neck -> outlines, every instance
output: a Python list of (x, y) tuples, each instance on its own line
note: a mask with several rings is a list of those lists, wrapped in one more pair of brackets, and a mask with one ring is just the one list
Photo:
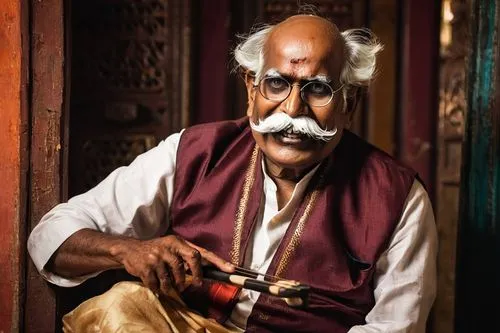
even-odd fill
[(282, 209), (290, 199), (296, 185), (304, 176), (308, 172), (315, 166), (313, 165), (306, 168), (284, 168), (277, 165), (268, 159), (266, 157), (265, 161), (266, 171), (267, 173), (277, 186), (277, 193), (276, 193), (278, 205), (278, 209)]
[(305, 174), (307, 174), (310, 170), (314, 168), (315, 164), (304, 168), (288, 168), (282, 167), (276, 164), (267, 158), (265, 160), (266, 171), (269, 176), (275, 181), (286, 182), (294, 183), (295, 184), (299, 182)]

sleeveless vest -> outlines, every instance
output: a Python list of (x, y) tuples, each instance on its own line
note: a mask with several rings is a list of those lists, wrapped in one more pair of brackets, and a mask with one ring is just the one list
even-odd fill
[[(386, 249), (402, 213), (405, 201), (416, 176), (415, 172), (397, 162), (391, 157), (345, 130), (342, 139), (331, 155), (324, 160), (311, 181), (302, 202), (296, 212), (266, 273), (310, 285), (311, 289), (308, 309), (291, 308), (281, 299), (261, 294), (247, 322), (247, 332), (347, 332), (351, 326), (364, 324), (366, 315), (374, 305), (373, 286), (373, 274), (377, 260)], [(255, 144), (247, 118), (238, 120), (199, 125), (186, 129), (181, 137), (178, 149), (173, 200), (171, 208), (171, 232), (211, 251), (234, 264), (242, 265), (253, 227), (258, 214), (263, 192), (262, 154)], [(183, 294), (183, 298), (190, 307), (221, 322), (227, 319), (239, 295), (233, 289), (221, 287), (218, 283), (204, 281), (201, 288), (190, 287)], [(220, 293), (230, 293), (232, 303), (221, 302)]]

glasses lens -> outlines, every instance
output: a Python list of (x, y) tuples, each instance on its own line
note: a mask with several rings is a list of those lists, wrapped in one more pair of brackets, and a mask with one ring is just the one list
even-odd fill
[(268, 99), (274, 101), (281, 101), (287, 98), (290, 91), (290, 85), (285, 79), (276, 77), (277, 78), (271, 77), (263, 79), (260, 85), (260, 90), (263, 96)]
[(312, 106), (324, 106), (328, 104), (332, 100), (333, 96), (333, 90), (329, 84), (321, 82), (310, 82), (303, 86), (302, 91), (302, 97), (306, 103)]

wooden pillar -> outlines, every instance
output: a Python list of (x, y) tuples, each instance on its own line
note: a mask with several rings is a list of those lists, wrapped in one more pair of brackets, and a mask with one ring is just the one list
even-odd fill
[(23, 280), (24, 272), (22, 262), (24, 261), (25, 233), (24, 223), (26, 215), (26, 194), (27, 184), (26, 180), (27, 164), (27, 130), (26, 75), (27, 62), (22, 52), (24, 45), (25, 37), (22, 33), (27, 26), (24, 2), (15, 0), (5, 0), (0, 2), (0, 103), (1, 107), (0, 116), (0, 179), (2, 186), (0, 193), (0, 332), (17, 332), (22, 330), (20, 319), (22, 315), (22, 297), (24, 285)]
[(380, 40), (384, 46), (384, 49), (377, 58), (377, 75), (368, 92), (368, 109), (365, 113), (365, 120), (367, 131), (364, 136), (369, 142), (392, 155), (395, 151), (397, 143), (394, 134), (395, 127), (396, 99), (398, 59), (398, 23), (399, 16), (397, 0), (371, 0), (369, 8), (369, 19), (368, 26)]
[(500, 248), (500, 238), (497, 230), (500, 225), (500, 91), (500, 54), (498, 45), (500, 8), (496, 1), (486, 1), (474, 0), (472, 4), (471, 50), (468, 63), (467, 112), (463, 158), (458, 246), (456, 312), (456, 332), (498, 332), (498, 302), (496, 298), (500, 285), (498, 270), (498, 256)]
[[(32, 0), (31, 5), (31, 57), (32, 71), (31, 118), (30, 191), (29, 198), (31, 207), (28, 225), (29, 232), (35, 226), (46, 212), (64, 199), (62, 195), (65, 185), (63, 181), (64, 170), (63, 155), (67, 143), (62, 139), (65, 135), (64, 118), (65, 114), (63, 101), (64, 89), (64, 67), (65, 63), (64, 32), (64, 11), (63, 0), (48, 0), (40, 1)], [(25, 332), (54, 332), (55, 326), (55, 299), (47, 284), (39, 275), (30, 258), (27, 262), (25, 317)]]
[(438, 103), (438, 70), (440, 1), (429, 0), (402, 2), (403, 29), (402, 44), (402, 60), (399, 114), (399, 119), (396, 130), (397, 140), (399, 146), (396, 150), (396, 155), (417, 171), (425, 184), (432, 201), (434, 194), (436, 147), (436, 127)]

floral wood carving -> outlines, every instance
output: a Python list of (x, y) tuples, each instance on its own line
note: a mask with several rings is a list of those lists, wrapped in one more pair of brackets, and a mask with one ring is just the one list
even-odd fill
[[(96, 2), (91, 6), (81, 4), (83, 11), (92, 8), (93, 19), (89, 21), (85, 15), (77, 15), (75, 24), (79, 24), (76, 34), (77, 40), (95, 41), (94, 47), (79, 51), (89, 55), (85, 57), (75, 57), (79, 63), (75, 68), (88, 87), (96, 87), (95, 79), (98, 79), (97, 86), (105, 86), (107, 91), (112, 90), (144, 93), (149, 92), (164, 92), (167, 78), (168, 48), (170, 35), (167, 23), (170, 18), (168, 11), (168, 1), (154, 0), (142, 0), (138, 1), (102, 1)], [(87, 42), (76, 46), (88, 46)]]
[(459, 198), (460, 174), (462, 155), (462, 144), (464, 132), (466, 103), (465, 94), (466, 66), (466, 59), (469, 37), (469, 7), (468, 0), (444, 0), (443, 5), (443, 26), (449, 24), (449, 38), (444, 44), (442, 39), (440, 75), (439, 105), (437, 187), (436, 218), (439, 240), (438, 271), (438, 291), (433, 311), (432, 332), (437, 333), (453, 332), (455, 316), (455, 280)]
[[(130, 163), (131, 159), (146, 150), (137, 147), (150, 148), (154, 145), (144, 144), (144, 135), (149, 138), (147, 142), (157, 142), (188, 125), (190, 103), (189, 98), (191, 63), (190, 51), (191, 39), (190, 27), (191, 21), (191, 2), (187, 0), (89, 0), (71, 2), (71, 43), (72, 47), (71, 70), (71, 85), (70, 194), (76, 194), (88, 189), (118, 166)], [(122, 146), (130, 148), (130, 153), (117, 153)], [(113, 140), (102, 140), (110, 136)], [(117, 157), (107, 159), (107, 155)]]

